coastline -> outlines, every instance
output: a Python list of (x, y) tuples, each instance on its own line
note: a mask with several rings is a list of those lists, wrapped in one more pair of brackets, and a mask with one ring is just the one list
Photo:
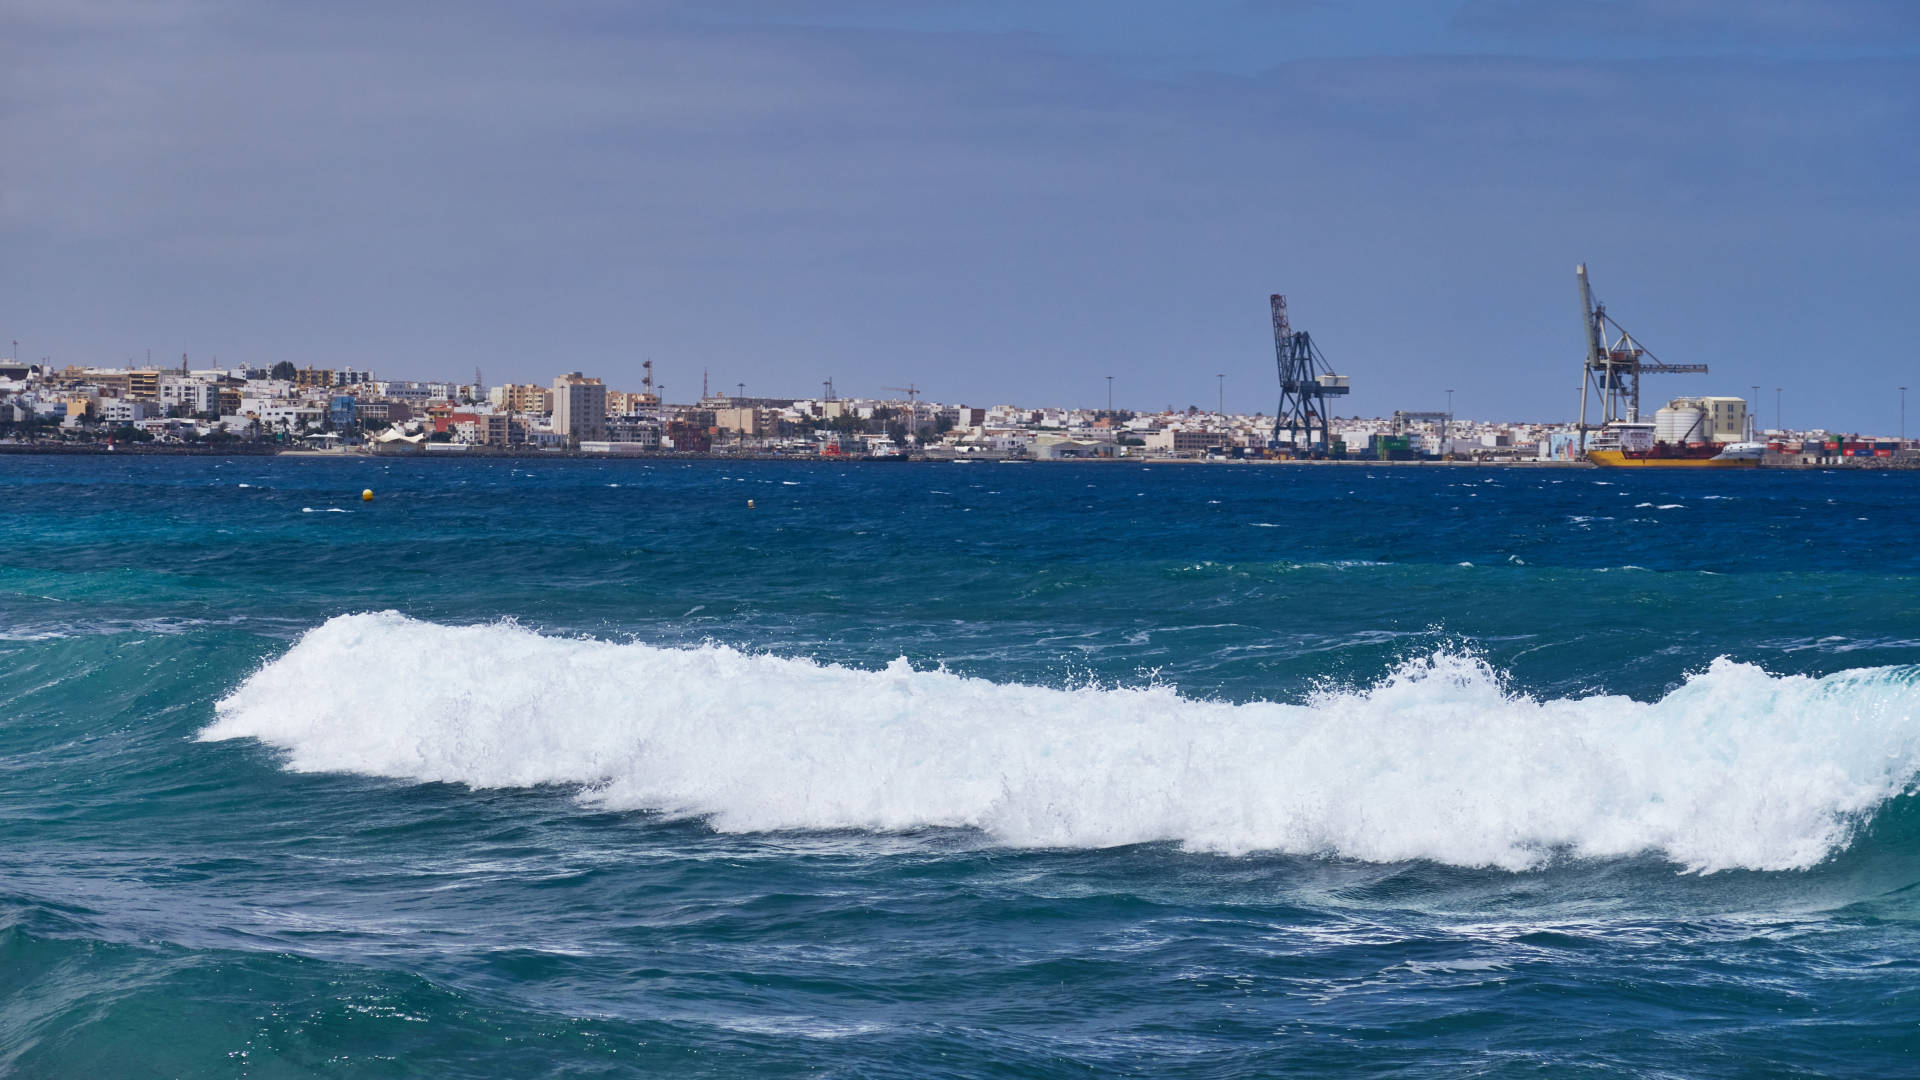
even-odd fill
[(1050, 459), (985, 456), (964, 457), (916, 455), (877, 457), (865, 455), (820, 456), (744, 452), (736, 453), (655, 451), (612, 454), (577, 450), (518, 450), (475, 446), (459, 451), (380, 452), (355, 449), (278, 448), (270, 444), (229, 444), (219, 447), (136, 444), (101, 445), (48, 443), (0, 444), (0, 454), (66, 456), (206, 457), (221, 456), (280, 457), (310, 459), (446, 460), (500, 459), (509, 460), (773, 461), (836, 464), (897, 464), (902, 463), (1154, 465), (1209, 465), (1331, 467), (1366, 466), (1472, 468), (1595, 468), (1591, 463), (1575, 461), (1504, 460), (1406, 461), (1359, 459), (1182, 458), (1176, 457), (1069, 458)]
[[(0, 455), (178, 457), (278, 457), (332, 460), (352, 459), (403, 460), (533, 460), (778, 462), (878, 465), (922, 463), (1181, 466), (1560, 469), (1604, 469), (1588, 461), (1544, 460), (1406, 460), (1132, 457), (1116, 458), (1062, 458), (1056, 459), (912, 455), (888, 457), (658, 451), (612, 454), (575, 450), (505, 449), (475, 446), (459, 451), (382, 452), (357, 449), (280, 448), (270, 444), (233, 443), (220, 446), (121, 444), (113, 445), (48, 443), (0, 443)], [(1882, 458), (1805, 461), (1794, 454), (1763, 459), (1757, 468), (1770, 471), (1920, 471), (1920, 462), (1894, 461)]]

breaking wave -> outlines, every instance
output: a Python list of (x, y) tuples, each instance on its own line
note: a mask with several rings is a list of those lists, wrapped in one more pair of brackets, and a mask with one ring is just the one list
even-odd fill
[(1656, 703), (1615, 696), (1539, 700), (1510, 691), (1482, 660), (1445, 652), (1402, 666), (1365, 690), (1320, 691), (1301, 704), (1193, 701), (1169, 687), (1063, 689), (1004, 684), (894, 663), (878, 672), (713, 646), (681, 649), (544, 636), (511, 624), (446, 627), (390, 613), (341, 615), (312, 630), (219, 702), (202, 740), (253, 738), (286, 752), (286, 768), (496, 787), (573, 784), (588, 805), (705, 817), (716, 830), (972, 828), (1013, 847), (1092, 847), (1174, 840), (1189, 850), (1235, 854), (1264, 851), (1528, 870), (1556, 859), (1659, 855), (1693, 871), (1807, 869), (1843, 849), (1882, 803), (1906, 793), (1920, 771), (1920, 668), (1859, 669), (1821, 678), (1776, 675), (1723, 658)]

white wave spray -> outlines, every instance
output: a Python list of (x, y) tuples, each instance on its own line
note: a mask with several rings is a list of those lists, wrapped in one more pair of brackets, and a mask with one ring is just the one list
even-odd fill
[(221, 701), (202, 740), (251, 737), (287, 752), (286, 767), (494, 787), (578, 784), (583, 802), (706, 817), (717, 830), (974, 828), (1015, 847), (1093, 847), (1166, 840), (1211, 853), (1270, 851), (1525, 869), (1559, 856), (1606, 858), (1656, 852), (1692, 870), (1807, 868), (1847, 845), (1856, 824), (1920, 775), (1916, 669), (1864, 669), (1821, 678), (1771, 676), (1757, 667), (1721, 660), (1654, 704), (1613, 696), (1541, 701), (1507, 692), (1482, 661), (1446, 653), (1403, 666), (1366, 691), (1324, 691), (1303, 704), (1197, 702), (1169, 688), (1061, 689), (1003, 684), (895, 663), (877, 672), (713, 647), (675, 649), (543, 636), (509, 624), (447, 627), (386, 613), (339, 616), (314, 629)]

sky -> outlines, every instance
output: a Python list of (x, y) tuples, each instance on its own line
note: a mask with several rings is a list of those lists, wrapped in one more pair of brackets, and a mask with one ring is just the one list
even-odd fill
[(1905, 318), (1920, 259), (1920, 5), (1906, 0), (1054, 0), (418, 0), (0, 0), (0, 349), (59, 364), (155, 360), (368, 368), (384, 377), (537, 382), (577, 369), (633, 390), (649, 357), (671, 400), (743, 385), (749, 395), (891, 396), (909, 384), (946, 403), (1105, 406), (1156, 408), (1225, 406), (1272, 413), (1278, 395), (1266, 296), (1275, 291), (1355, 389), (1343, 414), (1440, 409), (1486, 419), (1572, 419), (1583, 353), (1574, 264), (1588, 262), (1598, 298), (1662, 360), (1711, 364), (1710, 375), (1646, 377), (1645, 409), (1677, 394), (1760, 392), (1761, 420), (1891, 434), (1901, 424), (1898, 385), (1911, 384), (1920, 435), (1920, 377)]

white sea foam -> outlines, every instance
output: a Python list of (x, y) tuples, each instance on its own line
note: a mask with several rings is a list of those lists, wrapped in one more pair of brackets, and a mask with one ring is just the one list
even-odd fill
[(287, 768), (499, 787), (575, 784), (588, 805), (704, 816), (718, 830), (976, 828), (1008, 846), (1094, 847), (1171, 839), (1195, 851), (1325, 853), (1372, 861), (1427, 860), (1524, 870), (1556, 857), (1619, 857), (1655, 851), (1692, 870), (1808, 868), (1847, 845), (1858, 822), (1920, 775), (1920, 669), (1863, 669), (1819, 679), (1777, 676), (1723, 659), (1654, 704), (1612, 696), (1542, 701), (1509, 692), (1483, 662), (1447, 653), (1404, 666), (1366, 690), (1321, 692), (1303, 704), (1198, 702), (1168, 687), (1049, 689), (912, 669), (903, 659), (878, 672), (713, 647), (679, 649), (543, 636), (510, 624), (446, 627), (388, 613), (339, 616), (312, 630), (220, 702), (202, 740), (252, 737), (285, 751)]
[(68, 631), (52, 629), (0, 628), (0, 642), (38, 642), (65, 639), (72, 636)]

